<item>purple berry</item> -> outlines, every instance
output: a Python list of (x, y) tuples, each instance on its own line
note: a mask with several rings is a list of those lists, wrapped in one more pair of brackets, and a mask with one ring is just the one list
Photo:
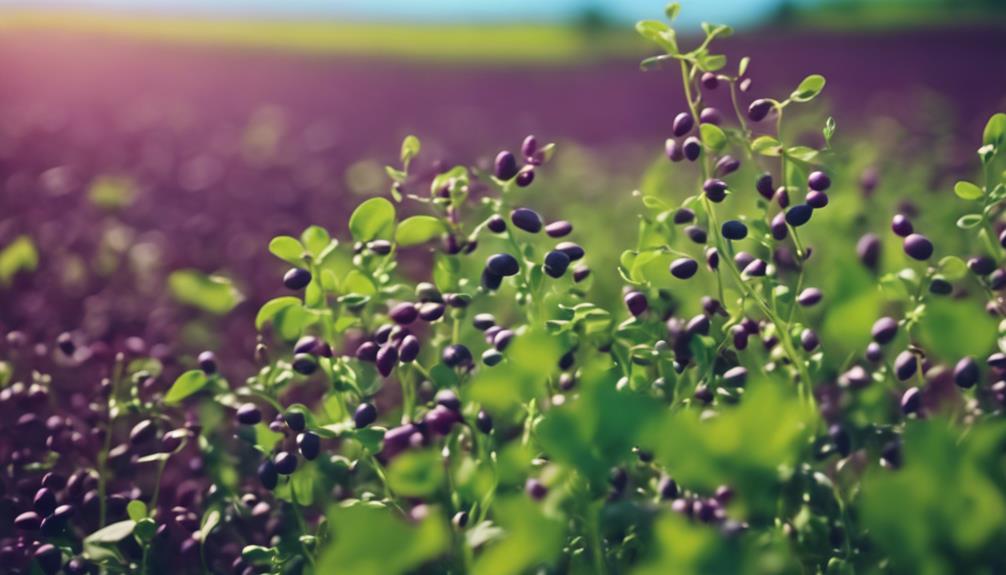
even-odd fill
[(497, 179), (507, 181), (517, 175), (518, 167), (515, 156), (510, 152), (505, 150), (498, 153), (494, 162), (494, 174)]
[(694, 128), (694, 120), (690, 113), (682, 112), (675, 117), (672, 124), (672, 132), (674, 136), (679, 138), (688, 134)]
[(530, 233), (537, 233), (543, 228), (542, 220), (538, 213), (532, 210), (525, 208), (517, 208), (512, 211), (510, 215), (511, 221), (514, 225), (520, 229)]
[(544, 259), (543, 268), (546, 274), (553, 278), (559, 278), (564, 275), (571, 261), (569, 256), (563, 251), (554, 250), (547, 253)]
[(766, 200), (771, 201), (775, 193), (772, 175), (767, 172), (761, 175), (757, 180), (755, 186), (758, 193)]
[(304, 288), (310, 283), (312, 276), (310, 272), (301, 268), (292, 268), (284, 274), (283, 281), (284, 286), (288, 289), (296, 291)]
[(721, 202), (725, 199), (728, 186), (724, 181), (717, 179), (707, 179), (703, 185), (703, 189), (709, 200), (715, 203)]
[(813, 208), (806, 204), (800, 204), (790, 208), (786, 213), (785, 219), (788, 224), (793, 227), (799, 227), (807, 223), (811, 218), (813, 212)]
[(402, 339), (398, 346), (398, 352), (399, 360), (403, 363), (411, 363), (418, 357), (421, 347), (419, 339), (416, 336), (409, 334)]
[(904, 239), (903, 246), (904, 252), (910, 257), (917, 260), (922, 261), (928, 260), (932, 256), (934, 249), (933, 245), (929, 239), (920, 234), (912, 233)]
[(884, 345), (892, 341), (896, 335), (898, 330), (898, 322), (892, 318), (886, 316), (877, 320), (873, 325), (871, 332), (872, 338), (879, 344)]
[(826, 207), (829, 202), (828, 196), (824, 192), (813, 190), (806, 195), (805, 200), (808, 205), (815, 209), (820, 209)]
[(237, 419), (240, 424), (245, 425), (255, 425), (262, 421), (262, 414), (258, 407), (252, 403), (247, 403), (240, 405), (237, 411)]
[(900, 407), (903, 414), (906, 415), (914, 414), (918, 412), (921, 406), (921, 390), (917, 387), (912, 387), (905, 391), (900, 401)]
[(681, 145), (679, 145), (677, 141), (673, 139), (667, 139), (665, 142), (665, 152), (669, 160), (673, 162), (681, 162), (684, 158), (684, 153)]
[(861, 237), (857, 244), (856, 249), (857, 255), (862, 264), (870, 269), (875, 269), (879, 262), (881, 247), (880, 240), (875, 234), (867, 233)]
[(365, 402), (359, 405), (354, 412), (353, 420), (355, 428), (360, 429), (367, 427), (376, 421), (378, 415), (376, 408), (373, 404)]
[(517, 275), (520, 271), (520, 267), (517, 259), (513, 256), (507, 253), (501, 253), (490, 256), (487, 260), (486, 265), (486, 269), (499, 276), (506, 277)]
[(705, 89), (710, 90), (715, 90), (719, 85), (719, 80), (716, 74), (712, 72), (706, 72), (701, 75), (700, 81)]
[(953, 371), (953, 379), (957, 386), (966, 389), (973, 387), (978, 381), (980, 377), (980, 372), (979, 367), (976, 361), (973, 357), (967, 356), (958, 361)]
[(739, 220), (728, 220), (722, 224), (722, 233), (723, 237), (729, 240), (741, 240), (747, 237), (748, 231), (747, 226)]
[(396, 346), (389, 344), (380, 348), (376, 355), (376, 364), (378, 371), (382, 376), (386, 377), (390, 375), (398, 361), (398, 351)]
[(535, 171), (533, 167), (529, 166), (520, 169), (516, 177), (515, 182), (518, 187), (526, 187), (533, 183), (535, 175)]
[(715, 108), (707, 107), (702, 110), (700, 114), (700, 123), (718, 125), (722, 123), (722, 114)]
[(748, 109), (748, 118), (754, 122), (759, 122), (765, 119), (773, 107), (773, 103), (767, 99), (758, 99), (751, 103)]
[(891, 229), (895, 234), (902, 237), (906, 237), (913, 233), (914, 229), (912, 224), (908, 217), (902, 214), (897, 214), (892, 218)]
[(911, 351), (902, 351), (895, 359), (894, 367), (896, 376), (900, 381), (904, 381), (912, 377), (916, 373), (918, 365), (916, 356)]
[(700, 140), (693, 136), (686, 139), (683, 144), (683, 152), (686, 159), (693, 162), (697, 160), (701, 154), (702, 150), (702, 145)]
[(698, 264), (693, 258), (679, 258), (672, 261), (669, 267), (670, 273), (676, 278), (684, 280), (688, 279), (694, 276), (698, 270)]
[(396, 323), (400, 325), (408, 325), (415, 321), (418, 317), (418, 311), (415, 304), (410, 302), (403, 302), (394, 306), (389, 312), (389, 317)]
[(625, 295), (623, 299), (626, 306), (629, 311), (633, 316), (638, 317), (648, 310), (648, 302), (646, 297), (643, 293), (636, 291), (631, 291)]
[(571, 233), (573, 228), (570, 222), (564, 220), (560, 220), (551, 223), (545, 226), (545, 231), (548, 236), (555, 238), (563, 237)]
[(443, 350), (442, 357), (443, 362), (449, 367), (458, 367), (470, 365), (472, 362), (472, 357), (471, 353), (465, 345), (458, 344), (448, 346)]
[(808, 187), (814, 191), (823, 192), (830, 188), (831, 182), (827, 174), (821, 171), (813, 171), (808, 178)]
[(561, 242), (555, 246), (555, 250), (564, 253), (569, 258), (570, 262), (577, 261), (583, 258), (585, 251), (581, 246), (573, 242), (567, 242)]
[(803, 290), (797, 297), (797, 301), (801, 306), (808, 307), (814, 306), (821, 301), (823, 295), (820, 289), (812, 287)]
[(506, 225), (505, 220), (501, 216), (497, 215), (492, 215), (487, 221), (486, 227), (494, 233), (502, 233), (506, 231)]

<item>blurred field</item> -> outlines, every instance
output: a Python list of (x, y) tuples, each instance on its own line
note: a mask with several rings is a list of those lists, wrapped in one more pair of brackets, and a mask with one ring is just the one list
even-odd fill
[[(263, 249), (272, 235), (297, 232), (311, 221), (344, 235), (345, 216), (360, 195), (387, 191), (381, 162), (392, 162), (402, 136), (412, 132), (424, 138), (423, 169), (454, 163), (482, 165), (501, 147), (516, 147), (527, 132), (560, 144), (560, 157), (535, 186), (539, 205), (583, 205), (583, 220), (606, 226), (615, 247), (635, 231), (631, 191), (644, 184), (637, 174), (659, 156), (673, 116), (682, 109), (678, 76), (670, 72), (639, 72), (637, 56), (647, 49), (629, 34), (616, 33), (606, 45), (590, 45), (580, 31), (551, 28), (452, 29), (450, 33), (422, 28), (263, 24), (220, 32), (229, 24), (96, 18), (43, 23), (26, 12), (0, 23), (0, 208), (0, 246), (25, 233), (34, 239), (42, 256), (37, 274), (21, 277), (0, 306), (0, 327), (43, 329), (46, 338), (78, 325), (96, 339), (142, 335), (150, 341), (178, 341), (220, 349), (190, 311), (180, 311), (165, 289), (165, 274), (184, 267), (236, 277), (247, 299), (215, 329), (238, 349), (249, 350), (255, 336), (247, 328), (257, 307), (275, 292), (280, 267)], [(871, 134), (854, 152), (865, 162), (879, 162), (875, 150), (897, 148), (900, 156), (886, 160), (890, 171), (901, 162), (933, 157), (932, 170), (970, 170), (974, 140), (987, 116), (1004, 106), (1006, 75), (992, 73), (988, 63), (1006, 61), (1006, 44), (997, 28), (913, 29), (890, 34), (784, 29), (746, 33), (724, 42), (728, 56), (751, 54), (754, 87), (744, 100), (788, 93), (806, 73), (823, 73), (830, 81), (810, 120), (833, 114), (839, 125), (838, 145), (850, 147), (854, 134)], [(928, 176), (912, 173), (905, 197), (929, 191)], [(593, 265), (613, 267), (616, 255), (600, 248)], [(820, 124), (793, 127), (813, 138)], [(689, 194), (670, 182), (669, 200)], [(730, 106), (721, 93), (711, 104)], [(611, 213), (626, 213), (624, 221), (612, 222)], [(464, 38), (480, 38), (470, 51)]]

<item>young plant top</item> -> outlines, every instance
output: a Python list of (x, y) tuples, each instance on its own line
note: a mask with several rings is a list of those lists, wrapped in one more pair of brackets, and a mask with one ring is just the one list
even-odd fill
[[(618, 269), (590, 268), (592, 247), (611, 240), (605, 232), (537, 212), (555, 147), (528, 135), (517, 153), (500, 151), (489, 171), (472, 167), (420, 168), (421, 140), (409, 135), (401, 145), (400, 165), (387, 168), (391, 197), (371, 197), (356, 207), (340, 240), (320, 225), (270, 241), (268, 251), (289, 266), (255, 319), (257, 372), (242, 381), (212, 349), (187, 359), (188, 371), (170, 373), (158, 360), (120, 352), (100, 382), (66, 382), (20, 365), (23, 334), (7, 333), (8, 356), (0, 366), (0, 402), (6, 433), (0, 475), (0, 570), (8, 574), (184, 573), (389, 575), (397, 573), (922, 574), (1006, 572), (1006, 346), (1004, 245), (1006, 114), (995, 114), (986, 126), (976, 160), (981, 177), (952, 187), (967, 210), (952, 234), (930, 232), (952, 215), (911, 204), (851, 221), (840, 214), (875, 192), (876, 178), (851, 183), (831, 117), (810, 134), (787, 124), (823, 92), (826, 78), (810, 74), (788, 94), (757, 94), (747, 57), (732, 65), (715, 47), (732, 29), (703, 23), (704, 39), (685, 48), (672, 27), (679, 8), (672, 3), (664, 19), (639, 22), (636, 30), (662, 52), (641, 62), (644, 70), (680, 80), (688, 107), (668, 111), (664, 166), (686, 185), (638, 193), (638, 239), (620, 254)], [(54, 344), (52, 360), (62, 367), (95, 363), (79, 333), (66, 332)], [(230, 287), (197, 277), (175, 276), (173, 282), (205, 304), (209, 288), (232, 308)], [(0, 258), (1, 280), (38, 258), (29, 243)], [(621, 301), (605, 301), (594, 294), (599, 277), (625, 285)], [(56, 397), (69, 387), (87, 390), (74, 405)]]

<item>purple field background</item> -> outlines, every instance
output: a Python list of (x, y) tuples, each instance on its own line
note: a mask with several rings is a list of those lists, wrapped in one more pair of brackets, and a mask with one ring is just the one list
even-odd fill
[[(25, 232), (35, 240), (43, 257), (39, 271), (0, 293), (0, 330), (27, 329), (44, 341), (67, 329), (76, 329), (88, 339), (119, 348), (127, 336), (139, 336), (147, 346), (175, 341), (179, 328), (200, 313), (176, 307), (162, 288), (163, 274), (186, 266), (237, 277), (249, 300), (220, 322), (220, 337), (248, 352), (255, 342), (250, 320), (260, 303), (280, 292), (281, 265), (264, 250), (270, 237), (319, 223), (345, 238), (345, 219), (358, 200), (346, 191), (345, 170), (365, 157), (392, 163), (403, 135), (420, 134), (428, 151), (450, 153), (446, 160), (468, 162), (491, 156), (502, 145), (516, 146), (531, 131), (546, 140), (573, 141), (602, 150), (643, 144), (659, 154), (673, 117), (684, 106), (677, 71), (641, 73), (635, 60), (588, 62), (577, 65), (488, 66), (352, 59), (138, 42), (118, 39), (33, 32), (0, 36), (0, 245)], [(1006, 105), (1006, 45), (1000, 30), (947, 30), (855, 35), (759, 30), (723, 43), (734, 67), (740, 54), (751, 55), (754, 86), (744, 101), (763, 96), (785, 96), (806, 74), (821, 73), (829, 79), (825, 95), (844, 135), (879, 114), (891, 114), (907, 125), (947, 124), (972, 143), (988, 115)], [(126, 226), (130, 245), (146, 245), (158, 253), (156, 274), (145, 276), (125, 263), (109, 275), (92, 274), (68, 287), (65, 277), (70, 257), (92, 260), (113, 227)], [(276, 156), (258, 164), (241, 160), (239, 141), (249, 119), (265, 104), (282, 108), (287, 127)], [(93, 176), (125, 172), (141, 184), (137, 202), (112, 216), (87, 203), (85, 191)], [(932, 94), (948, 103), (948, 118), (930, 118)], [(969, 144), (960, 148), (962, 159), (973, 157)], [(161, 346), (158, 353), (170, 358), (173, 349)]]

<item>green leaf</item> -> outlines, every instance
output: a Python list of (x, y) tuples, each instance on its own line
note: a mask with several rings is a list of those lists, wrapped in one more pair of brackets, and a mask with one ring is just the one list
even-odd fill
[(805, 146), (794, 146), (784, 150), (787, 157), (798, 161), (808, 163), (814, 161), (818, 154), (818, 150)]
[(304, 265), (303, 254), (307, 251), (304, 245), (298, 240), (290, 236), (276, 236), (270, 242), (268, 248), (270, 253), (282, 260), (294, 266), (301, 267)]
[(332, 242), (330, 235), (327, 230), (319, 226), (313, 225), (305, 229), (301, 235), (301, 241), (306, 251), (309, 252), (317, 262), (321, 253), (328, 248)]
[(30, 272), (38, 267), (39, 255), (33, 242), (26, 234), (18, 237), (0, 252), (0, 284), (7, 286), (16, 274), (23, 271)]
[(753, 152), (768, 156), (778, 156), (781, 152), (781, 143), (774, 137), (765, 135), (757, 137), (751, 144)]
[(267, 424), (260, 422), (254, 426), (256, 446), (265, 454), (271, 453), (276, 444), (284, 438), (283, 434), (272, 431)]
[(395, 224), (395, 209), (392, 203), (382, 197), (376, 197), (365, 201), (356, 208), (350, 217), (349, 228), (353, 237), (356, 241), (365, 242), (377, 239), (391, 239)]
[(558, 371), (557, 363), (562, 353), (559, 340), (545, 332), (533, 331), (515, 336), (507, 349), (508, 361), (489, 370), (480, 370), (473, 379), (469, 389), (472, 397), (492, 410), (504, 411), (541, 395), (545, 390), (546, 381), (554, 373)]
[(699, 69), (705, 72), (715, 72), (725, 67), (727, 60), (725, 55), (703, 53), (695, 57), (696, 64)]
[(636, 23), (636, 30), (642, 37), (655, 43), (665, 50), (668, 54), (677, 54), (678, 52), (674, 30), (664, 23), (656, 20), (643, 20)]
[(439, 452), (431, 450), (408, 451), (396, 457), (389, 466), (387, 472), (387, 480), (392, 492), (408, 497), (422, 498), (433, 494), (443, 482), (445, 476), (444, 469), (444, 464)]
[(982, 223), (982, 214), (967, 214), (960, 217), (956, 222), (956, 226), (961, 229), (970, 229), (976, 227)]
[(412, 158), (419, 154), (421, 147), (420, 139), (413, 135), (409, 135), (404, 138), (401, 146), (400, 157), (402, 164), (407, 166), (410, 162)]
[(283, 296), (268, 301), (262, 306), (256, 316), (255, 323), (256, 329), (260, 330), (278, 314), (289, 307), (301, 305), (301, 299), (291, 296)]
[(164, 402), (169, 405), (173, 405), (178, 403), (201, 390), (209, 381), (205, 373), (201, 370), (196, 369), (185, 372), (178, 377), (173, 384), (164, 398)]
[(88, 191), (88, 200), (94, 205), (102, 209), (111, 210), (128, 206), (135, 200), (137, 193), (137, 185), (133, 179), (123, 175), (100, 175), (91, 182)]
[(402, 221), (398, 226), (395, 233), (395, 241), (401, 246), (412, 246), (424, 243), (439, 236), (447, 230), (444, 224), (440, 219), (431, 216), (423, 215), (409, 217)]
[(517, 575), (532, 571), (535, 566), (552, 563), (560, 552), (564, 527), (561, 519), (544, 514), (541, 506), (522, 496), (512, 496), (493, 503), (494, 516), (504, 530), (504, 536), (497, 542), (487, 546), (477, 559), (473, 571), (475, 575)]
[(966, 200), (976, 200), (981, 198), (983, 194), (983, 190), (975, 184), (968, 181), (961, 180), (957, 182), (954, 187), (955, 194), (959, 197)]
[(134, 521), (139, 521), (147, 517), (147, 506), (143, 501), (134, 499), (127, 504), (127, 514), (130, 519)]
[(696, 488), (712, 490), (721, 484), (745, 486), (738, 494), (738, 512), (760, 520), (774, 517), (780, 489), (779, 467), (795, 465), (804, 443), (813, 433), (816, 414), (813, 409), (781, 385), (780, 381), (760, 379), (748, 383), (743, 401), (737, 406), (722, 410), (716, 417), (702, 419), (699, 410), (686, 410), (670, 413), (655, 426), (650, 442), (656, 451), (657, 458), (678, 481)]
[(822, 133), (825, 139), (827, 145), (829, 146), (836, 130), (836, 123), (833, 117), (829, 116), (826, 121)]
[(966, 355), (986, 355), (994, 350), (997, 332), (995, 320), (986, 313), (982, 304), (973, 300), (958, 300), (950, 298), (942, 298), (928, 300), (925, 316), (921, 319), (918, 326), (919, 338), (927, 351), (932, 350), (933, 354), (948, 361), (954, 361)]
[(140, 541), (145, 543), (151, 541), (156, 533), (157, 525), (153, 518), (145, 517), (136, 521), (134, 528), (134, 534)]
[(673, 22), (677, 17), (680, 12), (681, 7), (679, 2), (674, 2), (666, 5), (665, 10), (665, 16), (668, 20)]
[(355, 575), (399, 575), (411, 571), (447, 550), (450, 544), (450, 532), (440, 512), (431, 513), (416, 526), (399, 518), (390, 508), (378, 508), (362, 504), (348, 506), (333, 506), (328, 513), (328, 523), (331, 536), (329, 545), (321, 551), (315, 573), (351, 573)]
[(962, 279), (967, 273), (968, 269), (965, 263), (961, 258), (954, 256), (945, 256), (939, 262), (939, 271), (944, 275), (947, 280), (952, 281)]
[(996, 113), (990, 118), (985, 127), (983, 133), (983, 145), (991, 145), (999, 149), (1006, 143), (1006, 114), (1002, 113)]
[(233, 284), (230, 279), (219, 275), (206, 275), (196, 270), (189, 269), (172, 272), (168, 278), (168, 284), (171, 291), (176, 300), (211, 313), (221, 315), (229, 312), (243, 300), (243, 296)]
[(727, 140), (726, 135), (721, 128), (713, 124), (707, 123), (703, 123), (700, 127), (702, 141), (706, 148), (716, 153), (720, 152), (726, 144)]
[(85, 552), (93, 561), (116, 553), (108, 548), (114, 546), (120, 542), (133, 534), (135, 523), (133, 520), (126, 520), (111, 524), (90, 534), (84, 539), (83, 544)]
[(823, 89), (826, 83), (825, 77), (815, 74), (806, 77), (789, 97), (796, 102), (807, 102), (815, 98)]
[(220, 523), (221, 517), (221, 513), (216, 509), (212, 509), (203, 516), (200, 529), (196, 536), (199, 541), (205, 542), (207, 538)]
[(739, 61), (737, 76), (742, 77), (745, 75), (750, 63), (750, 58), (746, 56), (741, 58), (740, 63)]
[(890, 559), (892, 573), (975, 573), (983, 571), (990, 559), (1001, 555), (1001, 544), (1006, 538), (1006, 496), (1002, 489), (1006, 476), (1003, 470), (1001, 446), (1006, 438), (1006, 428), (1001, 421), (985, 420), (972, 425), (965, 434), (943, 418), (908, 420), (902, 437), (903, 465), (897, 472), (874, 467), (863, 480), (861, 513), (864, 524), (883, 555)]

